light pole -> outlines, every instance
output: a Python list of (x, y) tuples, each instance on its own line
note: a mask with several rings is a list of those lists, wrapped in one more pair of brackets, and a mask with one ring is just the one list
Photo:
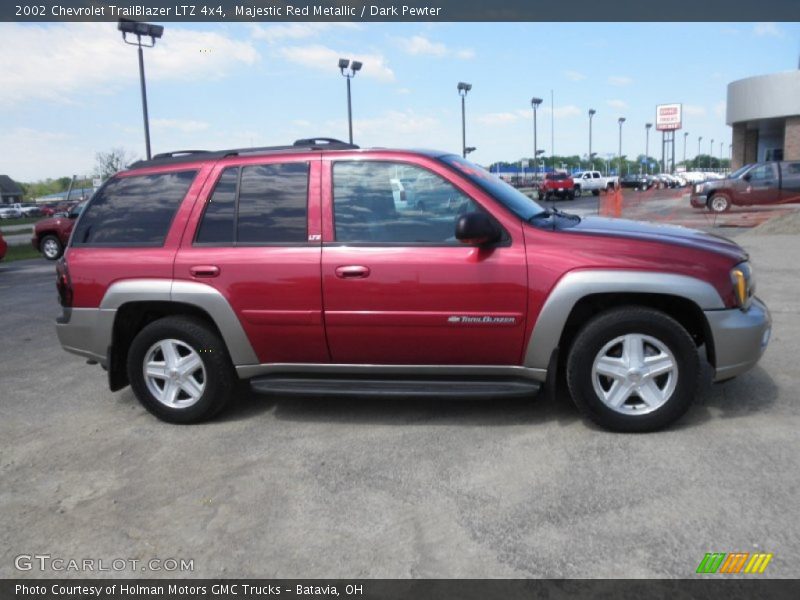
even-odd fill
[(593, 156), (592, 149), (592, 123), (593, 117), (596, 113), (596, 109), (589, 109), (588, 113), (589, 121), (589, 153), (588, 155), (590, 163), (590, 170), (593, 170), (593, 166), (592, 157)]
[(622, 177), (622, 126), (626, 119), (623, 117), (618, 118), (619, 130), (619, 150), (618, 154), (619, 158), (619, 176)]
[[(147, 102), (145, 74), (144, 70), (143, 47), (153, 47), (158, 39), (162, 37), (164, 28), (163, 26), (156, 25), (124, 19), (119, 19), (118, 26), (118, 30), (122, 32), (123, 40), (126, 44), (138, 46), (138, 56), (142, 105), (145, 137), (146, 153), (147, 160), (151, 159), (151, 151)], [(128, 42), (126, 35), (131, 34), (136, 36), (136, 42)], [(151, 38), (151, 44), (142, 44), (142, 36)]]
[(652, 123), (645, 123), (646, 135), (646, 140), (645, 157), (647, 172), (649, 175), (649, 167), (650, 169), (649, 162), (649, 132), (652, 127)]
[(710, 146), (708, 166), (710, 170), (712, 168), (713, 150), (714, 145), (714, 141), (713, 137), (710, 141)]
[(700, 167), (699, 158), (701, 150), (701, 143), (703, 138), (702, 136), (698, 136), (698, 150), (696, 160), (696, 167), (698, 168)]
[(537, 172), (538, 170), (538, 155), (539, 157), (537, 134), (537, 110), (539, 106), (543, 101), (541, 98), (533, 97), (531, 100), (531, 105), (533, 113), (533, 138), (534, 158), (534, 162), (537, 166)]
[(353, 144), (352, 110), (351, 99), (351, 79), (355, 77), (356, 73), (362, 68), (363, 64), (358, 61), (340, 58), (338, 62), (338, 67), (342, 75), (346, 78), (347, 86), (348, 127), (349, 135), (349, 143)]
[(463, 158), (466, 158), (467, 153), (465, 135), (465, 97), (472, 87), (470, 83), (458, 82), (457, 89), (461, 99), (462, 125), (462, 154)]
[(686, 162), (686, 155), (687, 139), (689, 135), (689, 132), (684, 132), (684, 147), (683, 158), (684, 168), (688, 170), (688, 168)]

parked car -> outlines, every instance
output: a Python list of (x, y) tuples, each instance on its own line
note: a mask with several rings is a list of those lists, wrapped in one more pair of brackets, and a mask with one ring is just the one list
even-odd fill
[(34, 231), (31, 241), (32, 246), (48, 260), (55, 260), (61, 257), (77, 218), (80, 214), (86, 203), (77, 204), (64, 216), (56, 216), (38, 221), (34, 226)]
[(1, 260), (5, 257), (7, 250), (8, 246), (7, 243), (3, 237), (1, 230), (0, 233), (0, 260)]
[(0, 219), (15, 219), (22, 218), (22, 212), (17, 208), (10, 206), (0, 205)]
[(654, 185), (654, 180), (649, 177), (651, 176), (636, 174), (628, 174), (619, 179), (620, 186), (623, 188), (633, 189), (639, 191), (645, 191)]
[(575, 184), (573, 179), (568, 173), (560, 172), (553, 172), (545, 174), (543, 182), (538, 186), (538, 198), (541, 200), (549, 200), (554, 197), (571, 200), (575, 198)]
[[(528, 395), (565, 377), (574, 403), (588, 418), (617, 431), (647, 431), (670, 425), (691, 406), (700, 372), (698, 348), (703, 347), (719, 382), (752, 368), (767, 345), (772, 325), (767, 307), (753, 295), (753, 276), (747, 253), (732, 241), (685, 228), (598, 217), (580, 217), (542, 206), (490, 173), (456, 155), (440, 152), (360, 148), (330, 139), (297, 141), (293, 146), (159, 155), (112, 176), (89, 202), (78, 219), (63, 259), (57, 262), (57, 287), (63, 311), (56, 324), (63, 349), (102, 364), (112, 391), (130, 385), (143, 407), (165, 421), (187, 423), (211, 418), (227, 405), (244, 379), (256, 390), (283, 394), (442, 395), (479, 398)], [(433, 179), (462, 203), (450, 213), (396, 209), (390, 184), (398, 165)]]
[(53, 216), (55, 214), (55, 210), (53, 205), (45, 204), (39, 206), (40, 210), (42, 216), (49, 217)]
[(612, 190), (618, 184), (618, 177), (605, 177), (598, 171), (581, 171), (573, 175), (575, 195), (577, 197), (581, 196), (583, 192), (590, 192), (594, 195), (598, 195), (602, 191)]
[(3, 204), (4, 208), (15, 209), (20, 212), (19, 213), (22, 218), (29, 217), (40, 216), (41, 212), (40, 208), (34, 204), (13, 203), (8, 205), (4, 205)]
[(782, 161), (784, 162), (766, 162), (749, 164), (730, 174), (727, 178), (711, 180), (694, 186), (690, 199), (691, 205), (696, 208), (706, 208), (712, 212), (721, 213), (729, 210), (732, 205), (743, 206), (800, 202), (800, 162)]

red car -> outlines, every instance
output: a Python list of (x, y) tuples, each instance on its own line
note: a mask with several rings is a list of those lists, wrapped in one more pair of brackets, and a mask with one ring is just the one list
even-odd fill
[(86, 203), (75, 204), (64, 217), (53, 217), (44, 219), (37, 222), (34, 227), (34, 233), (31, 239), (31, 245), (48, 260), (55, 260), (61, 257), (77, 219)]
[(544, 179), (538, 190), (539, 200), (549, 200), (555, 197), (562, 199), (574, 200), (575, 196), (575, 184), (572, 176), (567, 173), (560, 172), (546, 173)]
[(5, 241), (3, 237), (2, 232), (0, 232), (0, 260), (1, 260), (5, 257), (7, 250), (8, 246), (6, 241)]
[[(236, 396), (242, 379), (257, 390), (288, 395), (428, 395), (481, 398), (530, 394), (565, 377), (575, 404), (586, 416), (615, 431), (648, 431), (668, 425), (690, 408), (700, 372), (698, 347), (704, 347), (717, 381), (732, 378), (756, 364), (767, 344), (771, 328), (770, 312), (753, 294), (753, 276), (746, 252), (730, 240), (683, 228), (573, 215), (546, 208), (462, 157), (443, 152), (367, 149), (328, 139), (314, 139), (279, 147), (158, 155), (110, 178), (91, 200), (79, 218), (56, 276), (63, 313), (56, 328), (63, 348), (105, 366), (112, 391), (130, 384), (144, 408), (166, 421), (188, 423), (211, 418)], [(392, 181), (427, 177), (430, 193), (450, 199), (434, 209), (396, 201)]]

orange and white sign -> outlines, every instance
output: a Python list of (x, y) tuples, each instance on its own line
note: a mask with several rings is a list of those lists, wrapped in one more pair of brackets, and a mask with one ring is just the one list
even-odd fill
[(663, 131), (669, 131), (681, 129), (682, 104), (665, 104), (656, 106), (656, 130)]

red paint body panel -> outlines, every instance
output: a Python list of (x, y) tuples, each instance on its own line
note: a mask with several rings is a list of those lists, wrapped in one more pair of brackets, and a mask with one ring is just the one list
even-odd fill
[[(329, 362), (322, 317), (322, 297), (320, 283), (320, 269), (321, 251), (319, 214), (319, 154), (293, 154), (279, 157), (231, 157), (217, 163), (188, 219), (186, 231), (175, 260), (174, 278), (178, 280), (197, 281), (214, 287), (226, 298), (238, 317), (260, 362)], [(309, 215), (308, 238), (317, 237), (304, 245), (276, 246), (194, 246), (193, 239), (205, 206), (222, 171), (229, 166), (293, 162), (310, 162), (308, 211)], [(215, 277), (194, 277), (189, 269), (198, 265), (214, 265), (219, 267), (219, 275)]]
[[(498, 207), (485, 193), (435, 160), (421, 155), (390, 151), (371, 151), (368, 156), (358, 152), (337, 154), (323, 158), (322, 195), (323, 223), (322, 278), (327, 336), (332, 360), (336, 363), (517, 365), (523, 352), (527, 295), (527, 273), (524, 238), (519, 220)], [(510, 246), (486, 249), (466, 245), (446, 246), (391, 246), (335, 245), (333, 224), (332, 163), (347, 160), (408, 162), (427, 169), (444, 178), (480, 204), (499, 221), (511, 238)], [(465, 316), (513, 317), (513, 323), (456, 325), (448, 318)], [(368, 277), (352, 279), (337, 277), (336, 268), (351, 265), (366, 266), (370, 272)]]

